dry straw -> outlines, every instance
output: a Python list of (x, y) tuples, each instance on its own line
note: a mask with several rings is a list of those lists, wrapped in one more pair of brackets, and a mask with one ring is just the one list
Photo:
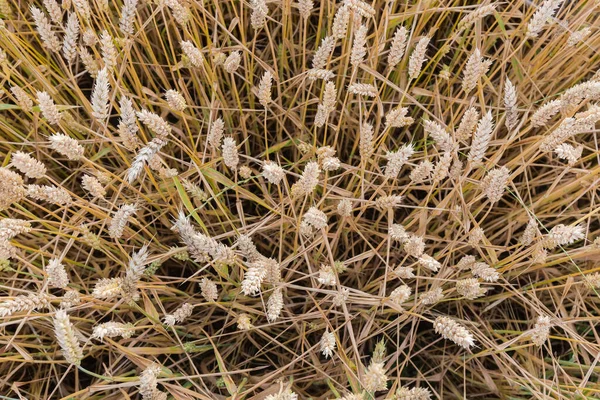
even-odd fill
[(0, 109), (0, 306), (2, 349), (0, 392), (6, 398), (256, 399), (277, 400), (320, 399), (372, 400), (590, 398), (600, 389), (593, 377), (597, 350), (600, 227), (597, 216), (600, 103), (599, 18), (597, 1), (511, 0), (505, 2), (345, 0), (245, 1), (34, 0), (27, 2), (0, 0), (0, 73), (4, 87)]

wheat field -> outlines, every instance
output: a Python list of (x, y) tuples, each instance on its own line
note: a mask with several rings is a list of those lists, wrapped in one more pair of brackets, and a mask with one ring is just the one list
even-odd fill
[(596, 126), (600, 118), (600, 1), (547, 0), (470, 1), (466, 0), (298, 0), (203, 0), (0, 0), (0, 160), (0, 399), (409, 400), (444, 399), (594, 399), (600, 396), (600, 239), (599, 209), (600, 156)]

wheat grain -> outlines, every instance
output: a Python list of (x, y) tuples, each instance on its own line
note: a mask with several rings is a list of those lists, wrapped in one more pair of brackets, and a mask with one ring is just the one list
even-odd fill
[(4, 167), (0, 167), (0, 210), (4, 210), (13, 203), (20, 201), (26, 196), (26, 189), (24, 186), (22, 177), (18, 174)]
[(70, 319), (65, 310), (58, 310), (54, 317), (54, 328), (56, 339), (59, 344), (66, 361), (71, 364), (79, 366), (83, 357), (83, 352), (76, 337), (73, 325), (70, 321)]
[(109, 230), (109, 234), (111, 238), (115, 239), (120, 238), (123, 234), (124, 230), (127, 225), (129, 218), (137, 212), (137, 206), (134, 204), (123, 204), (115, 213), (112, 218), (110, 223)]
[(456, 292), (460, 295), (469, 300), (473, 300), (478, 298), (484, 296), (488, 289), (480, 287), (480, 282), (475, 278), (469, 278), (467, 279), (463, 279), (456, 282)]
[(402, 387), (397, 390), (395, 400), (431, 400), (431, 392), (426, 388), (416, 387), (410, 388)]
[(22, 109), (26, 111), (31, 111), (33, 107), (33, 102), (27, 93), (21, 88), (17, 86), (12, 86), (10, 90), (15, 97), (17, 105)]
[(352, 202), (348, 199), (342, 199), (338, 204), (336, 209), (338, 214), (342, 217), (350, 217), (352, 214), (353, 209), (352, 206)]
[(517, 100), (517, 92), (515, 87), (508, 78), (505, 83), (504, 98), (504, 105), (506, 109), (505, 124), (509, 130), (513, 129), (516, 125), (518, 121)]
[(494, 128), (494, 121), (490, 110), (479, 120), (471, 145), (471, 148), (468, 154), (468, 159), (473, 165), (477, 165), (481, 163), (489, 146)]
[(62, 12), (61, 8), (58, 3), (54, 0), (44, 0), (43, 3), (47, 11), (51, 18), (52, 22), (53, 22), (58, 25), (62, 25)]
[(92, 293), (92, 297), (99, 299), (110, 300), (115, 298), (121, 294), (122, 278), (103, 278), (98, 281), (95, 286)]
[(450, 340), (463, 348), (468, 349), (474, 345), (474, 339), (471, 333), (463, 326), (449, 317), (439, 316), (434, 322), (434, 328), (435, 332), (441, 335), (445, 339)]
[(68, 205), (72, 202), (72, 198), (68, 191), (62, 187), (53, 186), (49, 185), (27, 185), (26, 189), (27, 193), (27, 196), (37, 200), (45, 201), (54, 204), (62, 206), (63, 205)]
[(391, 194), (393, 195), (385, 195), (378, 197), (375, 201), (375, 207), (383, 211), (392, 210), (400, 206), (404, 197), (400, 195)]
[(30, 9), (35, 23), (37, 28), (37, 31), (40, 36), (42, 40), (43, 45), (50, 50), (54, 52), (59, 52), (62, 47), (60, 41), (54, 32), (52, 31), (52, 27), (50, 22), (42, 11), (38, 8), (32, 5)]
[(105, 323), (100, 324), (94, 327), (92, 337), (102, 341), (106, 338), (115, 338), (120, 336), (126, 339), (131, 338), (134, 333), (134, 328), (133, 324), (129, 323), (124, 323), (114, 322), (110, 321)]
[(439, 161), (435, 165), (432, 172), (431, 177), (434, 182), (440, 182), (448, 177), (450, 173), (450, 166), (453, 160), (453, 153), (447, 152), (441, 156)]
[(409, 59), (408, 71), (410, 79), (416, 79), (420, 75), (425, 58), (428, 44), (429, 46), (430, 38), (428, 37), (422, 37), (418, 42)]
[(263, 165), (263, 172), (262, 174), (265, 179), (272, 184), (279, 185), (285, 177), (285, 170), (274, 162), (266, 161)]
[(157, 135), (157, 139), (162, 139), (164, 140), (168, 137), (172, 130), (171, 126), (162, 118), (158, 115), (147, 110), (143, 110), (137, 113), (137, 117), (139, 120), (141, 122)]
[(96, 77), (99, 70), (99, 65), (97, 61), (91, 53), (84, 47), (80, 45), (78, 52), (79, 56), (81, 60), (84, 65), (85, 69), (90, 75), (93, 79)]
[(425, 243), (422, 237), (410, 233), (408, 238), (404, 240), (403, 247), (404, 251), (410, 256), (415, 258), (419, 258), (423, 255), (425, 247)]
[(501, 277), (498, 271), (491, 267), (487, 264), (482, 262), (477, 262), (471, 266), (471, 271), (474, 276), (482, 279), (487, 282), (496, 282)]
[(385, 168), (385, 178), (396, 178), (400, 172), (403, 166), (414, 153), (414, 148), (412, 144), (406, 144), (408, 145), (403, 145), (400, 149), (394, 152), (388, 152), (386, 156), (388, 162)]
[(541, 346), (548, 340), (550, 332), (551, 322), (550, 317), (546, 316), (539, 316), (536, 321), (535, 325), (530, 334), (532, 340), (537, 347)]
[(457, 28), (457, 33), (467, 28), (475, 22), (493, 13), (496, 9), (497, 5), (495, 4), (487, 4), (478, 6), (475, 10), (468, 14), (459, 21)]
[(45, 270), (48, 276), (48, 282), (49, 286), (63, 289), (66, 288), (69, 283), (69, 279), (67, 273), (63, 264), (57, 259), (51, 259), (46, 266)]
[(314, 6), (314, 4), (313, 0), (298, 0), (298, 2), (294, 4), (298, 10), (300, 15), (302, 19), (306, 21), (310, 16), (311, 13)]
[(166, 315), (164, 319), (166, 325), (173, 327), (176, 323), (183, 323), (186, 319), (192, 315), (193, 310), (193, 306), (188, 303), (184, 303), (184, 304), (174, 311), (174, 313)]
[(541, 32), (544, 28), (547, 22), (553, 19), (557, 9), (559, 8), (563, 1), (564, 0), (544, 0), (541, 5), (537, 8), (535, 12), (529, 21), (527, 27), (526, 38), (536, 38)]
[(442, 151), (447, 152), (452, 152), (455, 147), (455, 143), (452, 137), (446, 132), (444, 127), (438, 123), (433, 121), (425, 120), (424, 119), (423, 124), (424, 130), (428, 135), (432, 137), (436, 144)]
[(569, 47), (573, 47), (577, 45), (579, 43), (584, 41), (592, 32), (590, 27), (585, 27), (577, 31), (571, 33), (567, 41), (566, 46)]
[(128, 150), (133, 151), (139, 146), (139, 141), (137, 137), (138, 128), (137, 123), (136, 114), (133, 107), (133, 103), (128, 97), (122, 97), (119, 102), (120, 116), (118, 127), (119, 134), (123, 144)]
[(229, 55), (223, 63), (223, 67), (227, 72), (232, 74), (236, 72), (240, 65), (241, 59), (241, 55), (239, 51), (234, 51)]
[(331, 30), (332, 32), (332, 36), (337, 39), (343, 39), (346, 37), (350, 14), (349, 9), (344, 3), (338, 10), (335, 15), (332, 26)]
[(35, 159), (28, 154), (20, 151), (18, 151), (11, 155), (11, 165), (30, 178), (42, 178), (47, 172), (46, 168), (43, 163)]
[(584, 229), (581, 225), (569, 226), (562, 224), (558, 224), (552, 228), (548, 234), (545, 238), (544, 243), (544, 247), (551, 249), (560, 246), (564, 246), (569, 245), (578, 241), (585, 238), (585, 234)]
[(490, 201), (491, 203), (495, 203), (499, 201), (502, 197), (507, 186), (510, 176), (510, 172), (505, 166), (491, 170), (481, 182), (481, 187), (484, 194)]
[(91, 10), (90, 5), (88, 0), (72, 0), (72, 2), (78, 14), (85, 20), (90, 20), (91, 12)]
[(63, 41), (62, 50), (66, 60), (71, 63), (74, 61), (77, 54), (77, 44), (79, 36), (79, 21), (77, 15), (74, 13), (69, 13), (65, 30), (65, 35)]
[(215, 148), (220, 148), (222, 144), (223, 135), (224, 131), (224, 121), (219, 116), (212, 124), (210, 128), (209, 132), (207, 136), (207, 140), (210, 145)]
[(239, 157), (238, 152), (235, 141), (233, 138), (228, 137), (223, 140), (222, 148), (223, 160), (226, 166), (232, 170), (236, 171), (239, 163)]
[(491, 60), (486, 60), (482, 58), (479, 48), (476, 48), (473, 52), (469, 57), (464, 70), (464, 74), (462, 82), (462, 87), (466, 94), (467, 93), (471, 92), (477, 85), (480, 79), (486, 74), (489, 69), (491, 64)]
[(371, 362), (367, 368), (365, 369), (362, 381), (364, 389), (368, 392), (372, 393), (378, 391), (387, 389), (387, 382), (388, 378), (386, 374), (386, 370), (383, 362)]
[(251, 24), (254, 29), (258, 30), (266, 26), (266, 18), (268, 14), (269, 10), (266, 4), (266, 0), (250, 0), (250, 6), (252, 10), (251, 17)]
[(38, 310), (48, 308), (50, 304), (49, 302), (50, 298), (46, 293), (31, 293), (26, 296), (18, 296), (11, 300), (0, 302), (0, 317), (4, 318), (12, 315), (16, 313), (25, 311), (29, 312)]
[(133, 35), (134, 31), (134, 24), (136, 11), (138, 0), (124, 0), (123, 5), (121, 9), (121, 15), (119, 21), (119, 27), (122, 32), (126, 35)]
[(405, 54), (408, 36), (407, 31), (405, 27), (401, 26), (402, 27), (397, 28), (394, 34), (390, 48), (388, 56), (388, 68), (392, 69), (396, 67), (400, 62)]
[(455, 135), (456, 140), (461, 141), (465, 140), (470, 138), (477, 125), (479, 118), (479, 113), (476, 108), (471, 107), (464, 113), (458, 128), (457, 129)]
[(62, 115), (59, 111), (53, 100), (47, 92), (41, 92), (37, 91), (36, 95), (39, 105), (42, 114), (50, 124), (59, 124), (61, 120)]
[(106, 120), (109, 115), (109, 103), (108, 105), (110, 87), (108, 67), (105, 67), (98, 72), (91, 99), (92, 109), (92, 115), (97, 119), (101, 121)]
[(412, 292), (411, 288), (407, 285), (402, 285), (392, 291), (390, 295), (390, 300), (400, 306), (401, 305), (409, 299), (412, 293)]
[(583, 150), (583, 146), (579, 145), (577, 147), (564, 143), (557, 146), (554, 151), (560, 159), (567, 160), (569, 165), (572, 166), (581, 158)]
[(65, 293), (62, 298), (60, 304), (59, 304), (62, 309), (69, 309), (76, 306), (80, 304), (81, 300), (81, 297), (79, 292), (75, 290), (66, 290)]
[(436, 260), (432, 257), (426, 254), (422, 254), (418, 259), (418, 264), (424, 268), (425, 268), (434, 272), (436, 272), (441, 268), (441, 264)]
[(420, 299), (423, 304), (428, 305), (435, 304), (442, 300), (444, 297), (442, 289), (438, 287), (430, 290), (421, 294)]
[(204, 277), (200, 282), (201, 292), (202, 296), (209, 302), (215, 302), (218, 298), (218, 291), (216, 283), (212, 281), (208, 278)]
[(257, 96), (261, 105), (266, 108), (272, 100), (271, 96), (272, 82), (273, 77), (270, 71), (265, 71), (261, 79), (257, 88)]
[(368, 97), (377, 97), (378, 93), (376, 88), (372, 85), (371, 84), (359, 83), (353, 83), (355, 84), (350, 84), (347, 89), (350, 93)]
[(542, 152), (550, 152), (556, 149), (561, 144), (570, 138), (581, 133), (593, 130), (596, 122), (600, 120), (600, 107), (593, 106), (589, 111), (576, 114), (574, 117), (564, 119), (556, 129), (542, 139), (539, 145)]
[(330, 358), (332, 357), (336, 347), (336, 341), (334, 333), (326, 331), (322, 336), (319, 343), (321, 352), (325, 358)]
[(282, 291), (280, 287), (274, 289), (273, 293), (272, 293), (267, 302), (267, 314), (266, 312), (268, 322), (274, 322), (280, 317), (283, 307), (283, 296)]
[(354, 35), (354, 39), (352, 48), (351, 52), (351, 56), (350, 60), (352, 65), (357, 66), (363, 62), (367, 52), (367, 46), (366, 48), (367, 41), (367, 37), (368, 29), (366, 25), (361, 25)]
[(108, 33), (107, 29), (101, 32), (100, 39), (100, 45), (101, 49), (102, 59), (104, 66), (108, 71), (112, 71), (116, 67), (118, 54), (114, 44), (112, 36)]
[(204, 57), (201, 51), (195, 46), (193, 42), (189, 41), (181, 41), (180, 44), (185, 60), (192, 66), (198, 68), (202, 67), (204, 61)]
[(411, 171), (410, 176), (411, 181), (415, 184), (422, 183), (430, 179), (435, 165), (428, 160), (423, 160)]

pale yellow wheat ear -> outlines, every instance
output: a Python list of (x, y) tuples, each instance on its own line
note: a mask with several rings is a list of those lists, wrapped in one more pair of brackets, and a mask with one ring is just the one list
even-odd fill
[(43, 163), (35, 159), (28, 154), (18, 151), (12, 155), (11, 160), (11, 165), (30, 178), (42, 178), (47, 172), (46, 168)]
[(125, 0), (122, 7), (121, 12), (121, 16), (119, 20), (119, 27), (124, 34), (128, 35), (132, 35), (134, 32), (134, 25), (136, 14), (136, 9), (138, 4), (138, 0)]
[(386, 178), (396, 178), (399, 174), (403, 166), (409, 159), (414, 153), (414, 149), (412, 145), (408, 144), (403, 146), (396, 151), (392, 151), (388, 152), (386, 156), (387, 160), (387, 164), (385, 168), (385, 174)]
[(517, 101), (517, 92), (516, 88), (511, 81), (507, 79), (505, 84), (504, 95), (504, 104), (506, 108), (505, 123), (509, 130), (513, 128), (517, 125), (518, 120)]
[(75, 13), (69, 13), (69, 14), (65, 29), (65, 35), (63, 41), (62, 49), (64, 57), (68, 62), (72, 63), (77, 55), (77, 44), (79, 37), (79, 33), (80, 27), (78, 18)]
[(447, 339), (468, 350), (472, 346), (474, 346), (474, 339), (472, 335), (465, 327), (448, 317), (439, 316), (434, 322), (434, 328), (436, 332), (446, 339)]
[(56, 339), (60, 346), (63, 355), (66, 361), (71, 364), (78, 365), (80, 364), (83, 357), (83, 352), (79, 343), (79, 340), (76, 336), (75, 329), (68, 315), (65, 310), (58, 310), (54, 317), (54, 330)]
[(428, 45), (429, 45), (430, 39), (429, 37), (422, 37), (417, 43), (409, 59), (409, 63), (408, 68), (409, 78), (416, 79), (421, 72), (423, 64), (425, 61), (425, 57)]
[(266, 18), (269, 11), (265, 0), (251, 0), (250, 5), (252, 10), (251, 19), (251, 23), (252, 27), (256, 30), (260, 29), (264, 27), (266, 23)]
[(38, 310), (42, 310), (49, 307), (50, 303), (49, 302), (50, 299), (48, 295), (44, 293), (36, 294), (38, 293), (32, 293), (26, 296), (21, 295), (11, 300), (7, 300), (0, 303), (0, 316), (5, 317), (13, 315), (14, 313), (23, 312), (29, 312)]
[(166, 315), (164, 319), (165, 324), (169, 326), (174, 326), (175, 324), (184, 322), (187, 317), (191, 316), (194, 307), (187, 303), (185, 303), (171, 314)]
[(222, 149), (223, 161), (227, 167), (234, 171), (237, 170), (239, 162), (239, 157), (237, 148), (235, 140), (229, 137), (223, 140)]
[(53, 100), (47, 92), (37, 92), (37, 98), (39, 106), (43, 116), (49, 123), (54, 125), (59, 124), (62, 116)]
[(405, 54), (407, 41), (407, 29), (402, 26), (397, 28), (394, 34), (390, 47), (388, 57), (388, 67), (391, 69), (395, 67), (399, 64)]
[(367, 50), (366, 46), (367, 42), (367, 37), (368, 29), (365, 25), (361, 25), (355, 34), (353, 44), (351, 56), (351, 64), (355, 66), (359, 65), (363, 62), (366, 55)]
[(109, 73), (107, 67), (105, 67), (98, 72), (92, 95), (91, 104), (92, 102), (92, 115), (102, 123), (108, 117), (109, 105), (108, 103), (109, 99), (110, 84), (109, 79)]
[(84, 154), (84, 149), (77, 140), (71, 138), (64, 134), (56, 134), (49, 137), (50, 141), (50, 147), (57, 152), (71, 160), (79, 160), (83, 158)]
[(479, 81), (486, 73), (491, 65), (491, 61), (483, 59), (479, 48), (475, 48), (475, 49), (468, 59), (464, 70), (464, 74), (462, 84), (463, 90), (467, 93), (471, 92), (476, 86)]
[(494, 123), (491, 111), (488, 111), (479, 121), (473, 136), (470, 150), (468, 154), (468, 160), (476, 165), (481, 163), (488, 148), (494, 128)]
[(139, 386), (139, 392), (143, 400), (154, 400), (164, 398), (166, 398), (166, 394), (158, 389), (158, 385), (157, 378), (161, 371), (161, 367), (157, 364), (151, 364), (143, 370), (140, 375)]
[(271, 93), (272, 83), (273, 77), (270, 71), (265, 71), (261, 79), (257, 88), (257, 96), (260, 103), (262, 105), (266, 108), (272, 100)]
[(94, 327), (93, 333), (93, 337), (101, 341), (105, 338), (114, 338), (118, 337), (129, 338), (134, 334), (134, 328), (133, 324), (129, 323), (110, 322), (106, 322), (98, 325)]
[(76, 11), (79, 15), (81, 17), (85, 20), (87, 21), (90, 19), (91, 15), (91, 10), (90, 5), (88, 0), (72, 0), (73, 5)]
[(42, 40), (43, 45), (52, 51), (56, 52), (60, 51), (61, 47), (61, 43), (56, 34), (53, 30), (50, 22), (42, 10), (32, 5), (30, 9), (32, 17), (35, 22), (37, 29), (38, 33)]
[(340, 6), (337, 11), (334, 18), (332, 26), (332, 32), (333, 36), (337, 39), (342, 39), (346, 38), (350, 14), (349, 9), (345, 4)]
[(183, 55), (185, 59), (184, 61), (194, 67), (200, 68), (203, 64), (204, 60), (204, 57), (201, 51), (195, 46), (193, 42), (188, 40), (186, 41), (181, 41), (180, 45), (183, 52)]
[(530, 334), (531, 340), (538, 346), (542, 346), (548, 339), (550, 332), (551, 325), (551, 321), (550, 317), (546, 316), (539, 316), (536, 321), (532, 330)]
[(561, 5), (563, 2), (563, 0), (544, 0), (539, 7), (536, 7), (536, 11), (528, 22), (526, 36), (529, 38), (533, 38), (537, 37), (548, 22), (552, 22), (552, 20), (556, 11)]
[(481, 186), (483, 191), (486, 197), (493, 203), (499, 202), (503, 195), (505, 190), (508, 183), (510, 172), (506, 167), (502, 167), (491, 170), (483, 180), (482, 179)]
[(275, 322), (281, 315), (284, 306), (284, 302), (283, 293), (281, 287), (278, 287), (274, 289), (267, 302), (267, 311), (266, 313), (268, 322)]
[(333, 332), (325, 332), (322, 337), (319, 343), (321, 352), (325, 358), (331, 358), (335, 349), (336, 345), (336, 341), (335, 336)]

